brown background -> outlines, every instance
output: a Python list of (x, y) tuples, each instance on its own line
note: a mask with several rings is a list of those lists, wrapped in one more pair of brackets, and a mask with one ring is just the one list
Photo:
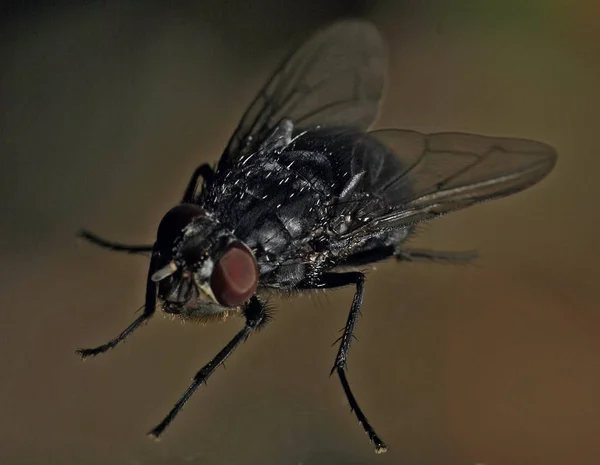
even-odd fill
[[(212, 1), (166, 6), (162, 2), (67, 6), (49, 8), (19, 5), (2, 11), (0, 139), (0, 256), (0, 464), (380, 464), (515, 465), (600, 464), (600, 318), (598, 292), (600, 161), (599, 127), (600, 81), (600, 8), (581, 2), (369, 2), (264, 0), (252, 2)], [(540, 139), (556, 146), (560, 156), (556, 169), (542, 184), (517, 196), (452, 215), (427, 226), (415, 244), (446, 249), (478, 249), (483, 257), (476, 267), (383, 264), (369, 276), (363, 314), (350, 358), (350, 380), (367, 414), (390, 445), (389, 454), (377, 458), (349, 411), (337, 379), (326, 377), (336, 352), (330, 345), (345, 320), (352, 296), (351, 290), (275, 302), (278, 309), (273, 325), (250, 341), (195, 396), (158, 445), (143, 434), (167, 412), (195, 372), (240, 328), (241, 320), (201, 328), (157, 317), (117, 351), (82, 364), (72, 351), (77, 347), (100, 344), (127, 326), (142, 303), (147, 259), (108, 253), (75, 240), (74, 232), (83, 225), (105, 236), (130, 242), (152, 242), (160, 216), (178, 199), (195, 165), (216, 160), (243, 110), (280, 58), (316, 28), (336, 18), (355, 15), (371, 18), (390, 42), (390, 85), (379, 125), (429, 131), (454, 130)]]

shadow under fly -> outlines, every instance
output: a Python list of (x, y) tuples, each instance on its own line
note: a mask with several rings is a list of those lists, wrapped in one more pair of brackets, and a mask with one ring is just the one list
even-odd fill
[(96, 348), (77, 350), (82, 357), (96, 356), (116, 346), (155, 314), (158, 298), (164, 311), (188, 319), (208, 321), (235, 313), (245, 317), (245, 325), (221, 351), (193, 377), (193, 381), (168, 414), (149, 434), (158, 439), (201, 383), (205, 382), (245, 339), (269, 322), (269, 312), (263, 300), (264, 292), (280, 291), (286, 295), (311, 290), (354, 286), (355, 292), (331, 373), (336, 373), (351, 407), (378, 454), (388, 449), (361, 409), (347, 380), (345, 366), (365, 290), (365, 275), (359, 270), (365, 265), (393, 257), (399, 261), (466, 262), (475, 257), (468, 253), (409, 249), (404, 245), (417, 224), (478, 203), (513, 194), (537, 183), (553, 169), (557, 155), (551, 147), (536, 141), (458, 133), (425, 134), (399, 129), (368, 131), (378, 113), (386, 72), (385, 46), (376, 28), (362, 21), (346, 21), (332, 25), (313, 36), (283, 63), (247, 109), (216, 166), (202, 165), (194, 172), (180, 202), (162, 217), (154, 245), (126, 245), (108, 241), (84, 230), (80, 235), (94, 244), (120, 252), (150, 254), (144, 312), (117, 337)]

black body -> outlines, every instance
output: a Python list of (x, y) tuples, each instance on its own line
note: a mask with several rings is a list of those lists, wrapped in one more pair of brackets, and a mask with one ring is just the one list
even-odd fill
[[(180, 204), (167, 213), (160, 224), (155, 245), (131, 246), (107, 241), (85, 231), (81, 236), (102, 247), (132, 253), (151, 253), (144, 312), (118, 337), (99, 347), (77, 351), (84, 357), (96, 355), (114, 347), (154, 314), (158, 297), (165, 311), (186, 318), (205, 320), (235, 313), (243, 314), (247, 323), (223, 350), (195, 375), (192, 384), (161, 423), (149, 433), (158, 438), (201, 383), (205, 381), (245, 338), (268, 322), (269, 313), (260, 296), (263, 291), (274, 290), (289, 293), (354, 285), (356, 290), (332, 371), (337, 373), (351, 407), (378, 453), (388, 450), (359, 407), (346, 378), (346, 360), (362, 302), (365, 278), (360, 267), (392, 256), (399, 260), (470, 261), (474, 254), (405, 249), (404, 243), (419, 223), (474, 204), (515, 193), (540, 181), (554, 166), (556, 155), (552, 148), (540, 142), (457, 133), (423, 134), (414, 131), (394, 129), (366, 132), (377, 116), (386, 72), (385, 48), (377, 30), (367, 23), (350, 21), (337, 24), (315, 35), (282, 64), (245, 113), (214, 170), (208, 165), (201, 165), (193, 175)], [(248, 279), (228, 278), (237, 269), (247, 270)], [(223, 260), (234, 247), (237, 253), (233, 262)], [(239, 282), (250, 284), (238, 292), (234, 287)]]
[(253, 250), (260, 270), (260, 287), (293, 290), (302, 282), (308, 283), (322, 272), (338, 266), (352, 264), (353, 256), (372, 249), (398, 244), (408, 233), (410, 226), (389, 230), (383, 229), (375, 234), (351, 236), (351, 232), (364, 225), (368, 218), (411, 199), (409, 186), (392, 189), (387, 186), (390, 176), (402, 172), (400, 160), (368, 134), (344, 128), (313, 128), (295, 131), (291, 121), (285, 119), (281, 124), (256, 152), (240, 160), (236, 168), (223, 172), (217, 172), (212, 181), (206, 185), (193, 201), (213, 213), (238, 238)]

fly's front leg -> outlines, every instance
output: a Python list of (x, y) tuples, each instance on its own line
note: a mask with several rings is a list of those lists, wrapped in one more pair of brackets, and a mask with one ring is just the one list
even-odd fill
[(340, 343), (339, 349), (331, 373), (336, 371), (341, 383), (351, 408), (355, 414), (359, 422), (363, 427), (371, 442), (375, 444), (375, 449), (376, 453), (382, 453), (387, 451), (387, 447), (383, 440), (379, 437), (371, 425), (362, 411), (351, 389), (346, 376), (345, 370), (347, 357), (354, 334), (355, 327), (359, 316), (363, 298), (365, 277), (363, 273), (357, 272), (347, 272), (343, 273), (325, 273), (316, 279), (306, 283), (302, 283), (300, 287), (306, 289), (327, 289), (336, 288), (349, 285), (356, 285), (356, 290)]
[(115, 242), (104, 239), (86, 230), (83, 230), (78, 233), (78, 236), (100, 247), (119, 252), (123, 252), (133, 254), (147, 254), (153, 251), (153, 245), (132, 245)]
[[(104, 239), (91, 232), (86, 230), (82, 230), (77, 235), (96, 245), (110, 250), (135, 254), (146, 254), (152, 252), (154, 246), (150, 245), (132, 245), (120, 243)], [(215, 174), (213, 170), (209, 164), (204, 164), (195, 169), (186, 189), (181, 203), (191, 203), (193, 200), (198, 187), (199, 179), (203, 178), (205, 184), (210, 185), (214, 178)]]
[(199, 179), (203, 178), (205, 184), (210, 185), (214, 178), (215, 174), (212, 168), (209, 164), (203, 164), (198, 167), (194, 172), (189, 182), (185, 192), (181, 203), (190, 203), (193, 201), (196, 191), (198, 187)]
[(148, 434), (157, 440), (185, 405), (191, 396), (202, 383), (205, 383), (219, 365), (223, 364), (233, 351), (256, 330), (262, 328), (269, 320), (266, 307), (255, 295), (246, 305), (244, 309), (244, 315), (246, 319), (245, 325), (227, 345), (207, 364), (194, 376), (191, 384), (164, 419), (153, 429)]
[(145, 304), (143, 313), (120, 334), (115, 338), (111, 340), (107, 343), (94, 348), (83, 349), (79, 349), (76, 351), (82, 358), (86, 358), (90, 356), (94, 356), (105, 352), (113, 348), (129, 336), (145, 322), (155, 313), (156, 305), (156, 283), (150, 278), (155, 271), (157, 259), (157, 255), (155, 253), (151, 260), (148, 273), (146, 288)]

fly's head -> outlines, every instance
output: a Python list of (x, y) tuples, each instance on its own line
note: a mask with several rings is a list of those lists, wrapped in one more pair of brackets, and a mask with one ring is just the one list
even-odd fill
[[(236, 307), (246, 302), (256, 291), (259, 273), (255, 257), (249, 248), (219, 223), (217, 219), (197, 205), (189, 204), (180, 204), (165, 214), (158, 228), (156, 247), (160, 257), (158, 269), (153, 273), (151, 279), (158, 283), (158, 296), (164, 303), (166, 312), (181, 313), (196, 309), (216, 307)], [(212, 312), (219, 311), (213, 308)]]

